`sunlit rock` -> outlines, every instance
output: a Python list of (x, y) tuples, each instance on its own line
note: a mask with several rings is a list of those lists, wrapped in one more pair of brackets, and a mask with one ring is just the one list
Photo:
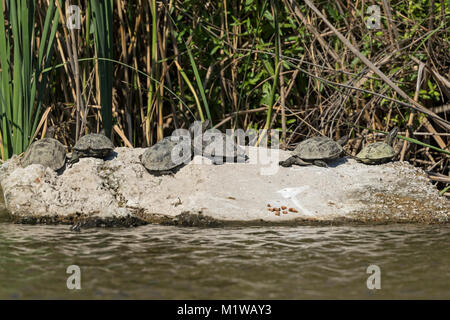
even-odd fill
[(284, 224), (392, 223), (445, 223), (449, 221), (450, 202), (441, 196), (422, 171), (403, 161), (371, 166), (362, 164), (348, 158), (335, 161), (327, 168), (313, 166), (284, 168), (276, 164), (290, 156), (288, 152), (258, 148), (247, 148), (249, 159), (246, 163), (229, 163), (214, 166), (208, 159), (198, 156), (174, 175), (154, 176), (148, 173), (138, 160), (144, 149), (116, 148), (114, 155), (106, 161), (94, 158), (83, 158), (71, 167), (67, 167), (60, 175), (39, 165), (21, 168), (16, 156), (0, 167), (0, 179), (6, 207), (14, 221), (26, 223), (73, 223), (81, 221), (91, 221), (93, 226), (137, 225), (147, 223), (155, 223), (197, 226)]

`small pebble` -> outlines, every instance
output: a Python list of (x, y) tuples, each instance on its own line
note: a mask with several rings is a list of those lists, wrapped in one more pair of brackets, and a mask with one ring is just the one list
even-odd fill
[(287, 211), (282, 211), (283, 214), (287, 214), (289, 212)]
[(284, 210), (288, 207), (285, 206), (280, 207)]
[(298, 211), (297, 210), (293, 208), (289, 208), (290, 213), (291, 212), (293, 212), (297, 213)]
[(280, 216), (280, 213), (278, 212), (275, 213), (276, 216)]

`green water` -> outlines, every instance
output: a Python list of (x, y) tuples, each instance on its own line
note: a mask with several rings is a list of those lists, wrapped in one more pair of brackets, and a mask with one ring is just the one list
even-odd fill
[[(324, 299), (360, 298), (364, 299), (397, 298), (403, 299), (434, 298), (450, 299), (450, 226), (430, 226), (402, 225), (359, 227), (278, 227), (198, 229), (161, 226), (146, 226), (130, 229), (88, 229), (80, 233), (70, 232), (68, 226), (26, 226), (2, 222), (0, 226), (0, 298), (32, 298), (156, 299)], [(367, 276), (366, 269), (372, 263), (381, 268), (381, 290), (368, 290), (366, 284)], [(81, 270), (81, 290), (69, 290), (66, 285), (67, 277), (66, 270), (69, 265), (78, 265)]]

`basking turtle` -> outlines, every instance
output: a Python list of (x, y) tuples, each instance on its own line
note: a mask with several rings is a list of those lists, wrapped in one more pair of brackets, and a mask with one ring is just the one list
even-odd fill
[(397, 154), (392, 145), (394, 139), (397, 135), (398, 131), (398, 127), (394, 127), (388, 134), (386, 137), (385, 142), (378, 142), (370, 144), (363, 148), (356, 156), (356, 160), (363, 163), (368, 164), (379, 164), (391, 161)]
[(158, 175), (170, 174), (174, 173), (178, 170), (185, 164), (191, 160), (192, 156), (193, 144), (191, 138), (196, 135), (201, 136), (201, 133), (204, 132), (209, 124), (209, 121), (202, 122), (196, 121), (191, 126), (189, 130), (189, 134), (186, 136), (175, 134), (170, 137), (166, 137), (154, 145), (150, 147), (140, 156), (140, 160), (143, 165), (151, 174)]
[[(247, 158), (245, 151), (242, 147), (236, 144), (232, 136), (228, 136), (219, 131), (220, 130), (213, 129), (206, 131), (203, 135), (201, 144), (197, 141), (194, 141), (194, 150), (196, 154), (200, 154), (212, 160), (214, 164), (221, 164), (225, 162), (244, 162)], [(201, 146), (201, 151), (199, 147), (199, 146)]]
[(159, 175), (175, 173), (180, 167), (191, 159), (191, 144), (186, 140), (177, 141), (171, 137), (166, 137), (146, 150), (139, 158), (144, 167), (151, 173), (155, 175)]
[(73, 148), (72, 155), (70, 162), (72, 164), (78, 162), (80, 158), (86, 157), (105, 158), (113, 152), (114, 146), (110, 139), (104, 135), (100, 134), (89, 134), (80, 138)]
[(22, 166), (26, 167), (32, 164), (40, 164), (53, 170), (57, 171), (64, 167), (66, 158), (66, 154), (64, 146), (57, 140), (52, 138), (45, 138), (32, 143), (29, 147), (21, 161)]
[(315, 166), (327, 167), (327, 161), (338, 158), (343, 152), (343, 146), (348, 140), (348, 136), (345, 136), (338, 140), (337, 142), (327, 137), (319, 136), (302, 141), (294, 150), (291, 157), (284, 161), (280, 161), (280, 165), (284, 167), (289, 167), (295, 164), (302, 166), (314, 164)]

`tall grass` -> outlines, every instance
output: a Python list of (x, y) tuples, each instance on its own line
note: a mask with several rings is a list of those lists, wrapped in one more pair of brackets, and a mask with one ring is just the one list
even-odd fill
[[(41, 116), (41, 111), (47, 83), (47, 75), (40, 72), (50, 65), (53, 52), (53, 44), (58, 25), (59, 15), (55, 8), (55, 1), (50, 1), (45, 16), (43, 28), (39, 30), (35, 29), (36, 0), (6, 0), (0, 2), (1, 9), (0, 16), (0, 102), (1, 150), (3, 159), (8, 158), (13, 154), (21, 153), (28, 145), (35, 132), (36, 128)], [(36, 43), (39, 36), (39, 45)]]
[(100, 80), (101, 111), (103, 128), (107, 136), (111, 135), (113, 119), (112, 118), (112, 100), (113, 78), (113, 67), (112, 62), (104, 59), (113, 59), (113, 4), (114, 4), (113, 0), (90, 0), (90, 4), (92, 8), (94, 25), (96, 51), (99, 58), (105, 58), (98, 61), (98, 67)]

